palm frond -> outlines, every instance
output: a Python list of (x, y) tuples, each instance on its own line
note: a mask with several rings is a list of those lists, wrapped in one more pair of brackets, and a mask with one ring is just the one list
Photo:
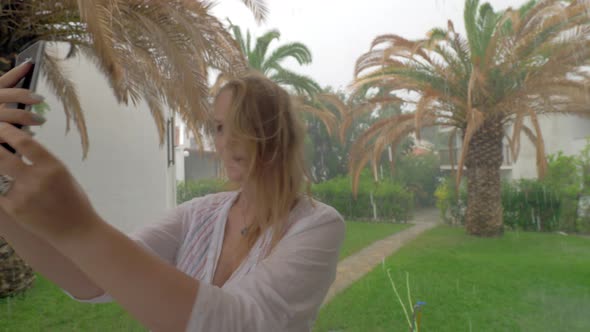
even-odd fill
[[(122, 78), (123, 65), (117, 61), (114, 48), (116, 35), (113, 29), (114, 17), (113, 13), (119, 10), (119, 6), (121, 5), (121, 1), (115, 0), (99, 0), (91, 1), (77, 0), (81, 20), (86, 24), (86, 28), (92, 40), (92, 44), (101, 66), (116, 86)], [(114, 90), (116, 98), (120, 101), (124, 101), (124, 96), (118, 90)]]
[(292, 43), (284, 44), (273, 51), (268, 57), (264, 59), (261, 65), (261, 72), (266, 73), (273, 69), (282, 68), (281, 62), (289, 58), (291, 58), (297, 61), (299, 65), (304, 65), (312, 63), (312, 58), (311, 51), (304, 44), (297, 42)]
[(462, 150), (461, 155), (458, 162), (457, 174), (456, 179), (456, 186), (459, 187), (461, 179), (463, 168), (467, 156), (469, 152), (470, 144), (471, 140), (474, 135), (483, 124), (485, 120), (485, 114), (474, 108), (469, 111), (467, 121), (467, 127), (465, 128), (464, 137), (462, 144)]
[(251, 67), (260, 71), (262, 71), (262, 65), (267, 53), (270, 43), (274, 40), (279, 40), (281, 33), (277, 30), (270, 30), (263, 35), (257, 38), (256, 41), (255, 46), (248, 58)]
[(254, 15), (254, 16), (258, 23), (264, 22), (266, 20), (269, 10), (265, 0), (242, 0), (243, 3), (251, 10)]
[[(529, 112), (528, 112), (536, 134), (535, 136), (535, 140), (534, 144), (536, 147), (537, 164), (538, 174), (539, 178), (543, 178), (547, 171), (548, 165), (547, 167), (547, 162), (545, 150), (545, 145), (543, 137), (542, 132), (538, 118), (535, 112), (529, 109)], [(531, 136), (528, 137), (531, 138)]]
[(61, 102), (63, 106), (66, 117), (66, 134), (70, 129), (70, 121), (73, 118), (81, 138), (81, 142), (84, 160), (86, 158), (89, 150), (89, 142), (87, 129), (82, 109), (74, 84), (70, 79), (66, 77), (65, 72), (59, 63), (59, 60), (48, 54), (45, 54), (44, 59), (43, 72), (48, 86)]
[(242, 31), (240, 27), (236, 25), (235, 25), (228, 19), (230, 25), (229, 27), (235, 40), (237, 41), (240, 46), (240, 48), (245, 55), (249, 53), (250, 49), (246, 47), (246, 42), (244, 39)]
[(311, 97), (320, 92), (322, 88), (312, 78), (304, 75), (298, 74), (289, 70), (284, 69), (280, 69), (275, 71), (269, 78), (278, 84), (287, 86), (293, 88), (297, 94), (306, 94)]

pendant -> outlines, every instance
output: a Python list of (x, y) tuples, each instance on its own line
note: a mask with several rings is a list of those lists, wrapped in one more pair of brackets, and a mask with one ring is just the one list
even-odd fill
[(249, 228), (249, 226), (245, 226), (247, 227), (242, 228), (240, 232), (242, 236), (246, 236), (248, 232)]

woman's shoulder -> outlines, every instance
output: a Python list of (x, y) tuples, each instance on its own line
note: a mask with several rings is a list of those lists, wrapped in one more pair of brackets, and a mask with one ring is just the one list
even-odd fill
[(220, 212), (227, 202), (235, 198), (236, 192), (220, 192), (194, 198), (179, 205), (178, 208), (182, 210), (189, 220), (193, 221), (203, 219), (208, 216)]
[(341, 214), (336, 209), (329, 205), (308, 196), (303, 196), (293, 210), (290, 218), (288, 234), (298, 233), (309, 229), (328, 224), (332, 225), (334, 227), (344, 227), (344, 220)]

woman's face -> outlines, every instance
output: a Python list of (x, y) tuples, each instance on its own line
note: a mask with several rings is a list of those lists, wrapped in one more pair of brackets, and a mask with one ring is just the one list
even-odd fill
[(231, 182), (242, 184), (247, 175), (249, 159), (244, 148), (236, 141), (232, 139), (230, 133), (226, 130), (227, 124), (226, 118), (230, 111), (232, 100), (232, 92), (226, 89), (219, 94), (214, 103), (214, 141), (216, 150), (223, 163), (227, 176)]

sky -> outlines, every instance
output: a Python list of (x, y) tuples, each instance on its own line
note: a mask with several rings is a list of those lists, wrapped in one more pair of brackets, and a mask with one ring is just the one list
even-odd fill
[[(456, 31), (464, 33), (463, 18), (462, 20), (464, 0), (281, 0), (266, 0), (270, 10), (265, 23), (258, 25), (250, 12), (240, 0), (219, 0), (212, 13), (223, 21), (228, 18), (235, 24), (252, 31), (255, 37), (271, 29), (278, 29), (281, 33), (280, 44), (296, 41), (304, 43), (311, 49), (314, 63), (301, 68), (294, 62), (286, 64), (289, 68), (310, 76), (323, 86), (329, 85), (336, 88), (344, 88), (353, 80), (353, 72), (356, 59), (368, 50), (373, 39), (381, 34), (396, 34), (409, 39), (423, 38), (429, 30), (435, 27), (446, 27), (449, 19), (453, 21)], [(509, 7), (517, 7), (526, 2), (525, 0), (490, 0), (490, 4), (497, 10)]]

